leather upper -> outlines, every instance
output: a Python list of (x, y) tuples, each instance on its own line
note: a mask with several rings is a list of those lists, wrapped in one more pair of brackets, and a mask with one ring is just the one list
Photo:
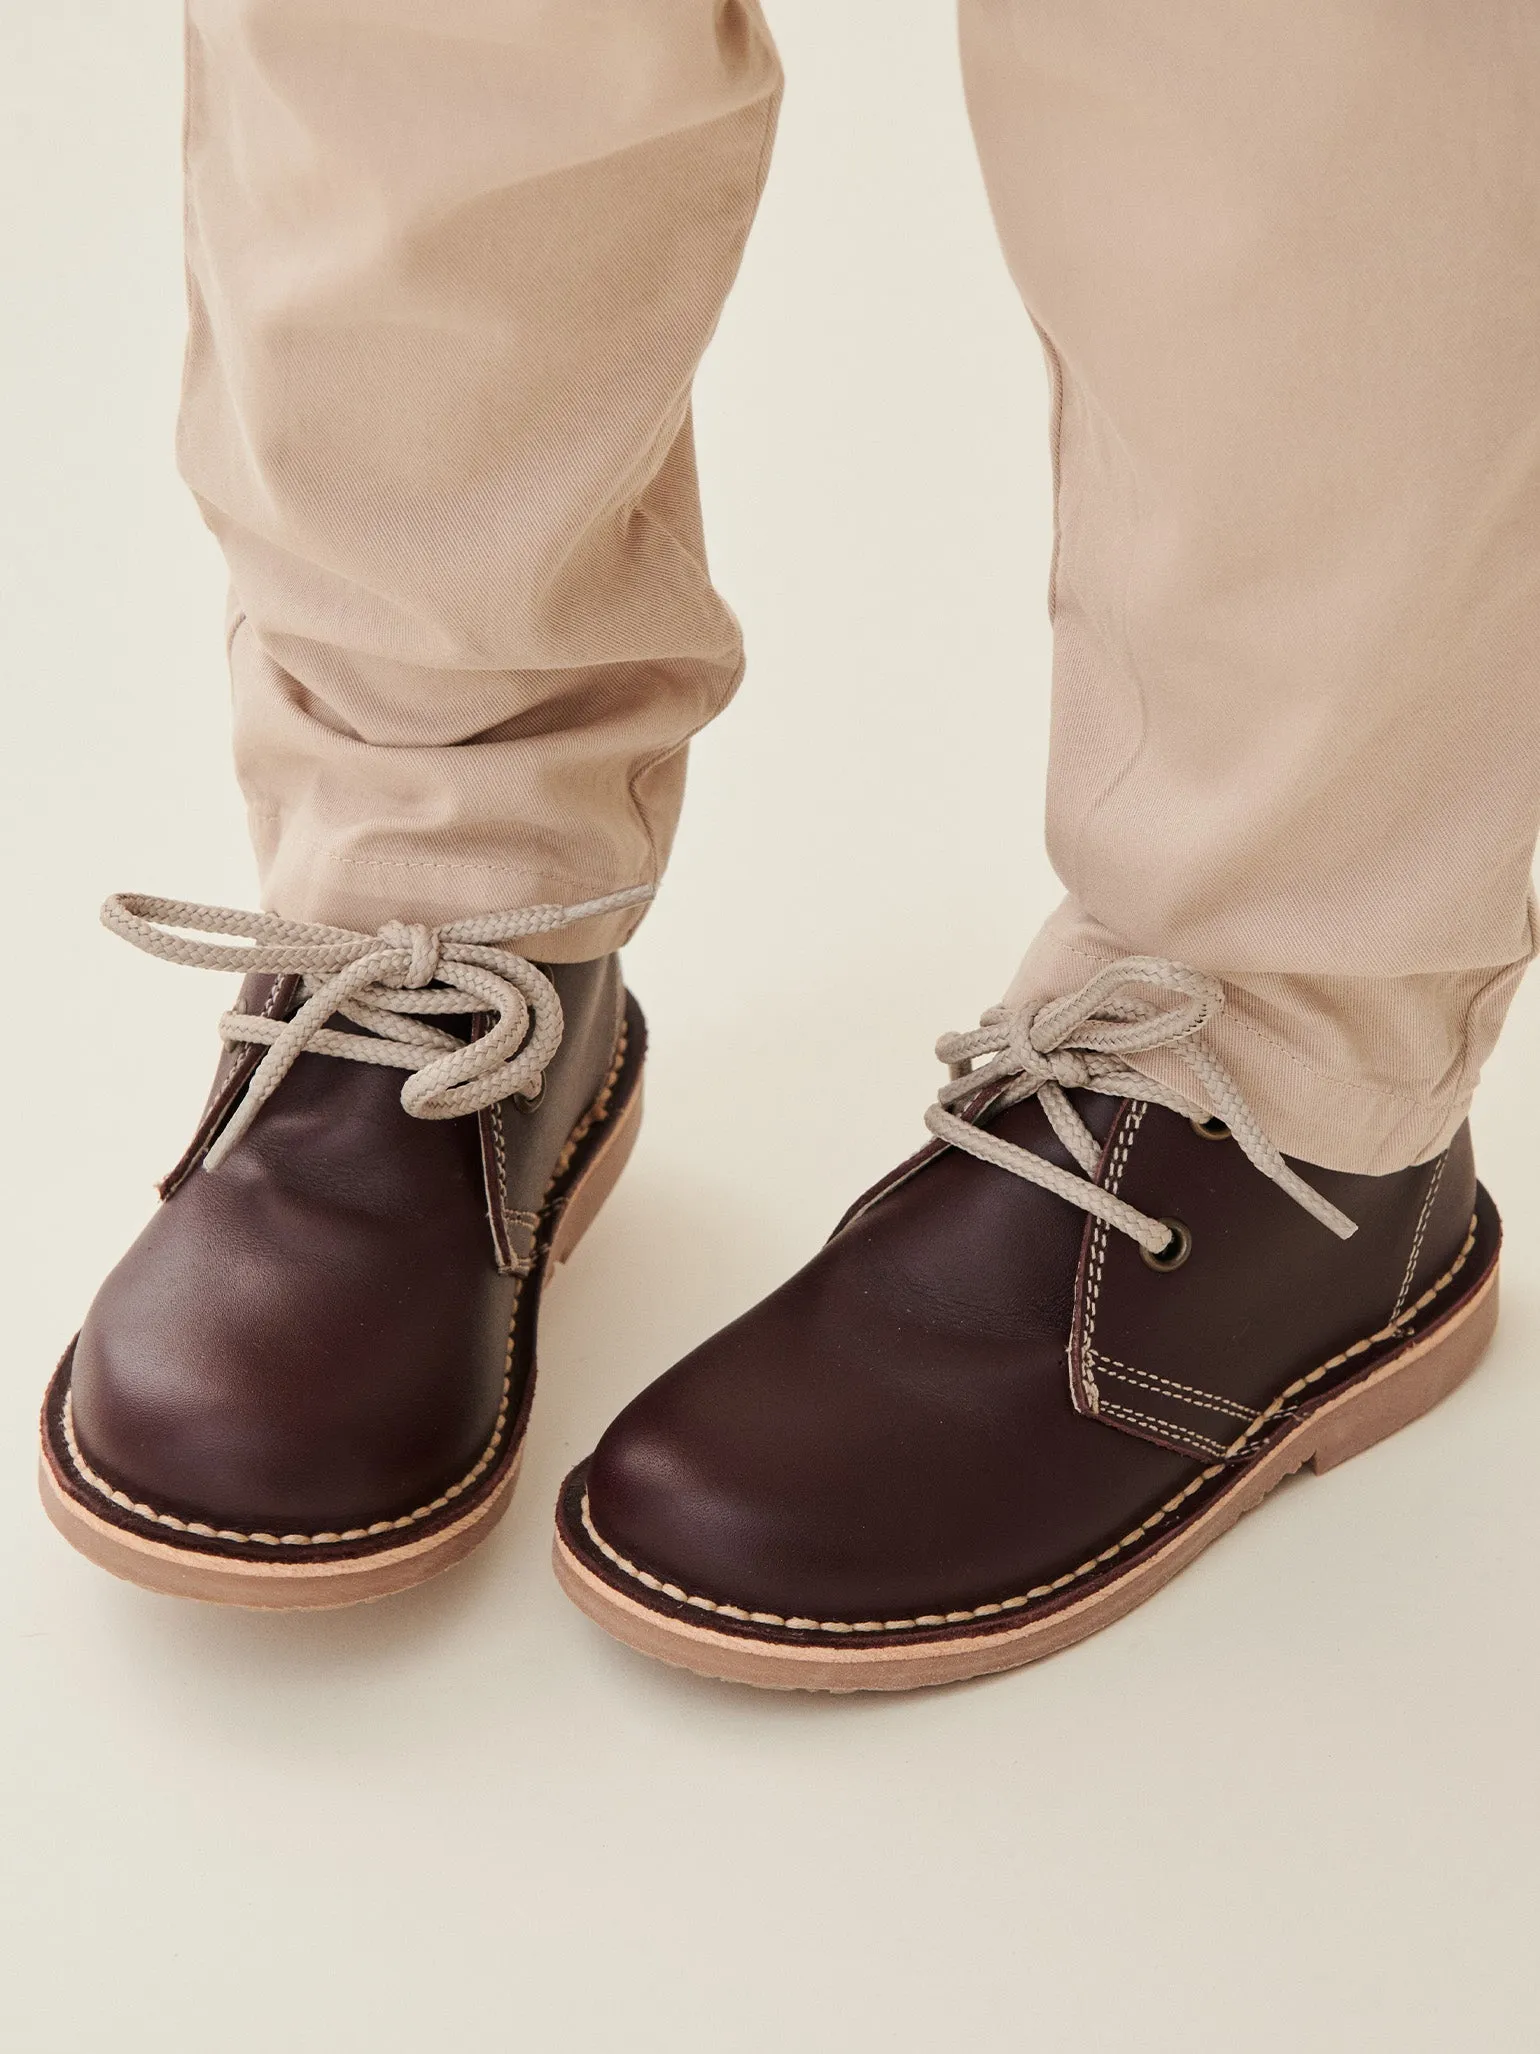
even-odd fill
[[(875, 1189), (803, 1271), (645, 1390), (608, 1429), (588, 1467), (589, 1519), (609, 1549), (686, 1593), (795, 1621), (910, 1619), (1002, 1600), (1053, 1580), (1129, 1534), (1201, 1473), (1208, 1454), (1075, 1408), (1067, 1353), (1084, 1300), (1093, 1235), (1085, 1213), (1037, 1187), (953, 1149), (934, 1146)], [(1422, 1219), (1419, 1276), (1447, 1264), (1463, 1239), (1475, 1193), (1467, 1136), (1450, 1152), (1433, 1210), (1423, 1219), (1433, 1165), (1371, 1180), (1298, 1169), (1365, 1224), (1345, 1247), (1258, 1174), (1233, 1143), (1201, 1140), (1180, 1116), (1150, 1106), (1126, 1170), (1125, 1195), (1158, 1216), (1193, 1216), (1194, 1252), (1183, 1270), (1157, 1275), (1118, 1233), (1104, 1256), (1096, 1346), (1117, 1347), (1145, 1373), (1265, 1400), (1290, 1376), (1387, 1322)], [(1074, 1167), (1034, 1099), (987, 1118), (997, 1133), (1067, 1168)], [(1074, 1104), (1104, 1147), (1102, 1178), (1131, 1109), (1126, 1101), (1075, 1091)]]
[(1376, 1342), (1461, 1247), (1472, 1220), (1477, 1180), (1468, 1126), (1437, 1159), (1393, 1176), (1366, 1176), (1297, 1165), (1312, 1185), (1357, 1224), (1346, 1242), (1328, 1233), (1271, 1180), (1252, 1171), (1232, 1141), (1207, 1139), (1188, 1121), (1137, 1102), (1125, 1105), (1108, 1139), (1101, 1180), (1143, 1211), (1178, 1218), (1192, 1236), (1192, 1254), (1177, 1269), (1153, 1275), (1136, 1243), (1095, 1220), (1086, 1221), (1070, 1349), (1071, 1395), (1078, 1409), (1122, 1429), (1210, 1459), (1222, 1456), (1297, 1375), (1307, 1375), (1341, 1348)]
[[(488, 1204), (534, 1218), (573, 1130), (602, 1089), (614, 1056), (623, 993), (616, 958), (547, 968), (561, 996), (567, 1028), (539, 1101), (443, 1121), (412, 1118), (400, 1106), (401, 1072), (304, 1053), (223, 1164), (207, 1173), (196, 1163), (218, 1125), (244, 1052), (225, 1059), (195, 1148), (167, 1181), (165, 1201), (99, 1291), (75, 1345), (70, 1384), (74, 1432), (83, 1457), (109, 1481), (162, 1511), (232, 1527), (320, 1533), (394, 1517), (445, 1490), (482, 1457), (501, 1411), (521, 1397), (508, 1389), (510, 1321), (529, 1256), (501, 1266)], [(261, 1010), (274, 981), (252, 978), (242, 993), (245, 1010)], [(483, 1138), (500, 1119), (501, 1150)]]

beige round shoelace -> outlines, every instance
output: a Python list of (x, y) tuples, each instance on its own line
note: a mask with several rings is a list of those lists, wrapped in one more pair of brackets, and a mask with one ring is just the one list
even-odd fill
[[(423, 1120), (456, 1118), (517, 1093), (534, 1097), (563, 1036), (563, 1012), (554, 984), (535, 964), (497, 944), (554, 932), (588, 918), (642, 905), (655, 891), (645, 884), (572, 906), (548, 905), (480, 916), (436, 927), (390, 921), (376, 935), (256, 913), (132, 894), (113, 895), (102, 908), (101, 923), (136, 947), (165, 961), (204, 968), (302, 978), (302, 1005), (286, 1023), (232, 1009), (218, 1023), (225, 1044), (267, 1044), (239, 1104), (203, 1161), (211, 1170), (230, 1153), (302, 1052), (409, 1071), (400, 1099), (406, 1112)], [(423, 1016), (494, 1013), (495, 1025), (468, 1043)], [(366, 1030), (363, 1035), (331, 1030), (326, 1023), (337, 1014)], [(190, 939), (197, 934), (244, 937), (245, 947)]]
[[(1159, 1256), (1173, 1246), (1173, 1224), (1151, 1217), (1095, 1182), (1101, 1155), (1100, 1146), (1065, 1094), (1075, 1087), (1157, 1103), (1190, 1118), (1222, 1120), (1251, 1164), (1343, 1240), (1356, 1233), (1356, 1224), (1293, 1171), (1264, 1132), (1227, 1070), (1193, 1039), (1225, 1004), (1223, 989), (1216, 981), (1177, 961), (1136, 955), (1113, 962), (1066, 998), (1011, 1012), (1000, 1006), (985, 1013), (976, 1029), (940, 1037), (935, 1052), (952, 1073), (925, 1117), (934, 1136), (1075, 1204)], [(1037, 1096), (1059, 1140), (1086, 1173), (1083, 1178), (974, 1124), (953, 1109), (986, 1093), (973, 1117)], [(1124, 1059), (1132, 1053), (1172, 1047), (1193, 1072), (1203, 1097), (1194, 1100), (1132, 1068)], [(1179, 1003), (1163, 1005), (1124, 995), (1134, 985), (1174, 994)]]

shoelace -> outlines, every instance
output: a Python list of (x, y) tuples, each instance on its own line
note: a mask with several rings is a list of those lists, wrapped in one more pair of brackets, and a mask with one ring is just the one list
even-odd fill
[[(229, 1154), (302, 1052), (408, 1070), (400, 1101), (409, 1115), (442, 1120), (477, 1111), (516, 1092), (532, 1098), (563, 1038), (563, 1012), (554, 984), (535, 964), (494, 944), (557, 931), (583, 919), (639, 905), (653, 896), (653, 886), (638, 886), (573, 906), (548, 905), (475, 917), (438, 927), (391, 921), (375, 935), (255, 913), (133, 894), (114, 895), (102, 906), (102, 924), (160, 960), (205, 968), (301, 977), (303, 1004), (287, 1023), (232, 1009), (218, 1023), (225, 1044), (268, 1044), (237, 1108), (204, 1159), (211, 1170)], [(486, 1034), (467, 1043), (422, 1016), (494, 1012), (497, 1022)], [(250, 947), (196, 941), (187, 937), (200, 933), (246, 938)], [(331, 1030), (325, 1023), (338, 1014), (368, 1031), (363, 1035)]]
[[(1295, 1173), (1267, 1137), (1226, 1069), (1193, 1039), (1225, 1004), (1219, 983), (1177, 961), (1135, 955), (1110, 964), (1065, 998), (1012, 1012), (1000, 1006), (985, 1013), (976, 1029), (940, 1037), (935, 1052), (952, 1074), (925, 1115), (928, 1128), (938, 1139), (1052, 1192), (1123, 1232), (1156, 1257), (1171, 1250), (1176, 1233), (1172, 1223), (1145, 1214), (1095, 1182), (1102, 1149), (1065, 1094), (1076, 1087), (1158, 1103), (1191, 1118), (1222, 1120), (1250, 1163), (1343, 1240), (1356, 1232), (1356, 1224)], [(1058, 1138), (1085, 1172), (1084, 1179), (972, 1123), (952, 1109), (998, 1087), (974, 1113), (1002, 1108), (1036, 1095)], [(1131, 1053), (1173, 1047), (1193, 1072), (1204, 1098), (1195, 1101), (1135, 1070), (1122, 1059)], [(1181, 1002), (1165, 1006), (1122, 994), (1133, 985), (1174, 993)]]

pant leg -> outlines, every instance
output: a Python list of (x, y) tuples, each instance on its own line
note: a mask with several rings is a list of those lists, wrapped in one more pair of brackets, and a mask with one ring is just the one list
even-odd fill
[(1457, 1127), (1536, 939), (1528, 889), (1540, 786), (1540, 10), (1520, 0), (1184, 0), (962, 0), (965, 76), (987, 182), (1009, 264), (1045, 341), (1056, 386), (1058, 529), (1049, 844), (1068, 896), (1026, 959), (1013, 998), (1062, 993), (1114, 953), (1176, 956), (1224, 979), (1231, 999), (1214, 1041), (1279, 1146), (1321, 1165), (1379, 1173), (1431, 1156)]
[[(759, 194), (779, 100), (779, 66), (754, 0), (189, 0), (187, 184), (191, 326), (179, 444), (181, 466), (230, 564), (236, 753), (269, 908), (370, 930), (389, 916), (432, 921), (650, 882), (665, 862), (680, 803), (687, 738), (727, 701), (742, 669), (738, 625), (710, 583), (702, 543), (689, 414), (691, 379), (737, 267)], [(635, 921), (625, 915), (542, 943), (542, 953), (585, 957), (615, 945)]]

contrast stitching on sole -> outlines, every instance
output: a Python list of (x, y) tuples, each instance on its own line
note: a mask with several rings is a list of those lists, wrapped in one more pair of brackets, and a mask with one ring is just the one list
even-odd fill
[[(1386, 1328), (1346, 1349), (1289, 1386), (1226, 1452), (1226, 1459), (1211, 1463), (1130, 1533), (1075, 1569), (1017, 1596), (969, 1608), (896, 1619), (852, 1621), (832, 1621), (758, 1611), (684, 1592), (680, 1586), (652, 1575), (619, 1553), (594, 1527), (586, 1490), (581, 1505), (581, 1522), (591, 1542), (610, 1563), (641, 1585), (680, 1604), (741, 1623), (840, 1635), (891, 1632), (967, 1623), (1017, 1610), (1052, 1595), (1097, 1572), (1126, 1550), (1141, 1543), (1155, 1527), (1165, 1522), (1205, 1485), (1224, 1474), (1237, 1475), (1234, 1454), (1244, 1441), (1281, 1413), (1290, 1398), (1399, 1329)], [(1477, 1223), (1473, 1216), (1470, 1233), (1458, 1258), (1402, 1318), (1401, 1325), (1425, 1308), (1459, 1273), (1475, 1244)]]
[(626, 1059), (629, 1037), (629, 1022), (623, 1013), (621, 1020), (611, 1068), (593, 1103), (569, 1136), (552, 1171), (543, 1195), (542, 1204), (570, 1165), (576, 1151), (593, 1127), (608, 1117), (613, 1093)]
[(508, 1337), (503, 1381), (495, 1427), (486, 1449), (471, 1470), (432, 1502), (391, 1520), (375, 1522), (366, 1527), (313, 1534), (280, 1534), (220, 1529), (202, 1521), (184, 1520), (155, 1508), (110, 1485), (88, 1465), (79, 1448), (73, 1428), (72, 1393), (66, 1392), (61, 1421), (64, 1438), (73, 1466), (83, 1481), (119, 1508), (169, 1530), (198, 1537), (272, 1547), (318, 1546), (354, 1542), (408, 1529), (445, 1509), (482, 1477), (497, 1455), (506, 1431), (512, 1383), (511, 1372), (523, 1278), (515, 1279), (515, 1297)]
[(1392, 1324), (1387, 1324), (1287, 1386), (1253, 1421), (1226, 1452), (1231, 1460), (1287, 1406), (1289, 1402), (1334, 1369), (1397, 1335), (1436, 1299), (1463, 1268), (1475, 1245), (1478, 1228), (1477, 1217), (1473, 1215), (1464, 1245), (1452, 1265), (1408, 1308)]
[(838, 1634), (883, 1632), (959, 1624), (1015, 1610), (1053, 1594), (1093, 1573), (1130, 1546), (1136, 1545), (1208, 1482), (1225, 1472), (1227, 1464), (1217, 1463), (1208, 1467), (1129, 1534), (1074, 1570), (1015, 1597), (970, 1608), (906, 1618), (849, 1622), (787, 1616), (747, 1609), (685, 1593), (680, 1587), (655, 1577), (620, 1555), (597, 1531), (592, 1522), (586, 1492), (582, 1503), (582, 1518), (586, 1533), (607, 1559), (643, 1585), (688, 1606), (742, 1622)]
[[(506, 1434), (512, 1386), (512, 1368), (525, 1276), (519, 1273), (515, 1279), (498, 1412), (490, 1441), (470, 1471), (431, 1502), (398, 1517), (340, 1531), (306, 1534), (222, 1529), (202, 1521), (182, 1519), (129, 1496), (97, 1474), (85, 1460), (74, 1433), (71, 1391), (66, 1391), (61, 1417), (62, 1432), (71, 1462), (80, 1479), (113, 1504), (143, 1520), (191, 1536), (272, 1548), (322, 1546), (357, 1542), (407, 1530), (448, 1508), (483, 1476), (496, 1457)], [(609, 1073), (592, 1105), (569, 1137), (545, 1187), (543, 1203), (570, 1164), (577, 1145), (607, 1114), (625, 1057), (628, 1035), (623, 1019)]]

